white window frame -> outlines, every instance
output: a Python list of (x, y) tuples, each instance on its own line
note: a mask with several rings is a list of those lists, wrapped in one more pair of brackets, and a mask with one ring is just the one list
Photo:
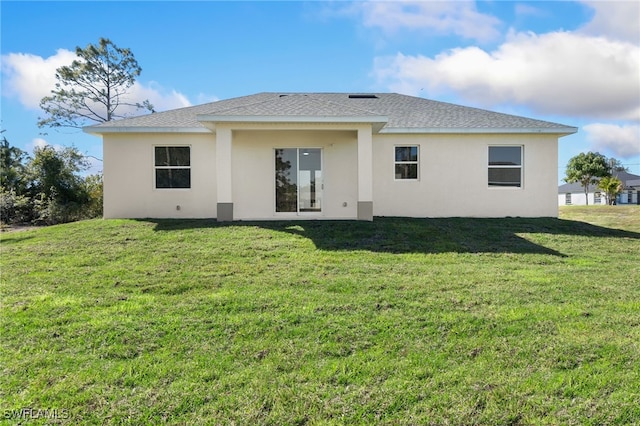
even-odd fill
[[(324, 156), (324, 148), (320, 146), (312, 146), (308, 147), (304, 146), (289, 147), (277, 147), (272, 149), (273, 156), (272, 166), (275, 162), (277, 154), (276, 150), (287, 149), (296, 149), (296, 156), (298, 160), (296, 173), (297, 177), (296, 192), (296, 212), (281, 212), (277, 211), (277, 201), (275, 179), (276, 181), (276, 170), (274, 169), (272, 174), (273, 190), (273, 212), (275, 216), (293, 217), (310, 216), (323, 216), (325, 207), (324, 192), (324, 175), (325, 171)], [(319, 182), (320, 186), (320, 190), (321, 206), (319, 211), (310, 211), (306, 212), (300, 210), (300, 203), (299, 160), (300, 150), (316, 149), (320, 151), (320, 157), (321, 177)]]
[[(160, 169), (187, 169), (191, 170), (192, 146), (187, 144), (157, 144), (152, 146), (152, 165), (153, 169), (152, 180), (152, 186), (154, 190), (163, 191), (190, 191), (193, 187), (192, 175), (190, 171), (190, 186), (187, 188), (161, 188), (157, 187), (156, 171)], [(156, 166), (155, 149), (158, 148), (177, 148), (180, 147), (189, 147), (189, 166)]]
[(565, 196), (565, 205), (572, 205), (572, 194), (570, 193), (566, 193)]
[[(488, 145), (487, 152), (487, 159), (486, 163), (487, 167), (487, 184), (488, 188), (492, 189), (507, 190), (520, 190), (524, 189), (524, 145), (493, 145)], [(490, 165), (490, 152), (491, 148), (520, 148), (520, 165)], [(520, 186), (512, 185), (489, 185), (489, 169), (520, 169)]]
[[(409, 145), (407, 144), (402, 144), (400, 145), (394, 145), (393, 150), (393, 160), (394, 158), (393, 167), (393, 175), (395, 181), (404, 182), (414, 182), (420, 180), (420, 145), (414, 144)], [(416, 178), (398, 178), (396, 175), (396, 166), (404, 164), (408, 165), (415, 164), (416, 166)], [(416, 161), (396, 161), (396, 148), (413, 148), (416, 148)]]

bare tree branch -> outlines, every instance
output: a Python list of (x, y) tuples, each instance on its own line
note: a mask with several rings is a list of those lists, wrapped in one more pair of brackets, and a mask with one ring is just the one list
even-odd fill
[[(126, 115), (116, 112), (119, 108), (125, 106), (153, 112), (153, 107), (148, 100), (133, 103), (123, 102), (122, 96), (127, 94), (141, 72), (141, 68), (138, 64), (130, 49), (118, 47), (108, 39), (100, 38), (98, 45), (89, 44), (86, 48), (76, 47), (76, 53), (79, 58), (67, 66), (62, 66), (56, 70), (57, 87), (47, 96), (41, 100), (40, 105), (45, 114), (45, 118), (39, 118), (38, 125), (42, 127), (70, 127), (79, 128), (88, 124), (109, 121)], [(99, 110), (104, 109), (104, 114)]]

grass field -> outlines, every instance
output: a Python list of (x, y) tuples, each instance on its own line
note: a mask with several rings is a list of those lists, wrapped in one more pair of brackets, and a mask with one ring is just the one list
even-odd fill
[(416, 219), (378, 218), (373, 222), (294, 222), (218, 224), (212, 221), (173, 221), (97, 220), (1, 234), (1, 287), (0, 420), (12, 424), (228, 424), (299, 425), (336, 424), (441, 425), (640, 425), (640, 207), (562, 208), (561, 219)]

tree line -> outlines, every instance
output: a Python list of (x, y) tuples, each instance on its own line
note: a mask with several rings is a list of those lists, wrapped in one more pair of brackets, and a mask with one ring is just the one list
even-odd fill
[[(50, 146), (36, 147), (31, 155), (10, 144), (4, 134), (0, 142), (0, 222), (8, 223), (53, 224), (102, 216), (102, 176), (98, 174), (86, 176), (81, 175), (89, 168), (88, 159), (75, 146), (56, 149)], [(104, 122), (123, 117), (140, 110), (154, 112), (153, 107), (148, 100), (138, 103), (128, 98), (128, 93), (142, 70), (130, 49), (118, 47), (108, 39), (100, 38), (98, 43), (76, 48), (77, 60), (56, 70), (56, 85), (49, 95), (44, 97), (39, 104), (45, 116), (38, 119), (38, 126), (57, 129), (61, 127), (80, 128), (86, 125)]]
[(570, 183), (578, 182), (583, 188), (585, 195), (586, 203), (588, 206), (588, 199), (589, 185), (595, 185), (602, 190), (609, 205), (615, 204), (616, 197), (624, 188), (622, 181), (615, 176), (615, 172), (627, 171), (620, 161), (614, 158), (608, 158), (601, 154), (596, 152), (589, 152), (585, 153), (581, 153), (571, 158), (567, 164), (565, 182)]
[(0, 220), (6, 224), (30, 224), (47, 225), (97, 217), (102, 216), (103, 205), (102, 194), (102, 175), (95, 174), (84, 177), (80, 174), (90, 167), (87, 158), (74, 147), (67, 147), (57, 150), (51, 146), (36, 147), (31, 155), (9, 143), (4, 134), (0, 142)]

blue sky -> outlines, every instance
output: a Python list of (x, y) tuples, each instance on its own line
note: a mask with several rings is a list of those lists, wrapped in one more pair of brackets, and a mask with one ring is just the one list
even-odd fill
[[(10, 143), (30, 152), (35, 145), (74, 145), (86, 154), (101, 158), (101, 139), (72, 129), (58, 131), (38, 128), (39, 100), (53, 89), (55, 69), (72, 61), (75, 47), (97, 42), (100, 37), (108, 38), (121, 47), (130, 47), (143, 70), (131, 95), (141, 100), (149, 98), (158, 111), (265, 91), (396, 92), (536, 118), (579, 127), (578, 134), (560, 139), (559, 175), (562, 179), (567, 160), (578, 153), (592, 150), (620, 159), (633, 173), (640, 174), (640, 2), (586, 1), (565, 2), (451, 1), (215, 2), (211, 1), (69, 2), (4, 1), (0, 2), (2, 68), (1, 126)], [(94, 160), (92, 171), (101, 170), (101, 162)]]

